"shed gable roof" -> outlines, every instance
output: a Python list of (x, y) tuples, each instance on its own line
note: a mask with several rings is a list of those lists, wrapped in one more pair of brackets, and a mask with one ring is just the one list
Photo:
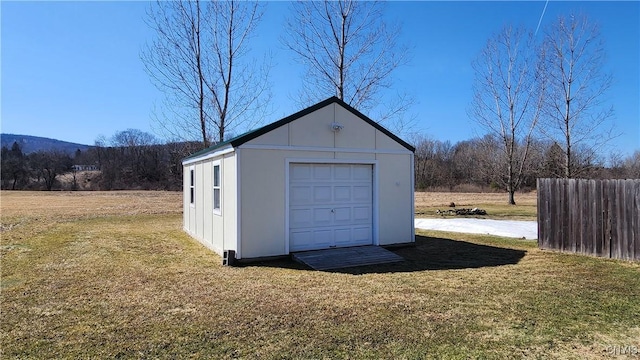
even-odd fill
[(316, 104), (284, 118), (259, 128), (225, 141), (216, 144), (210, 147), (197, 152), (183, 159), (183, 161), (198, 157), (222, 148), (228, 145), (234, 148), (291, 122), (316, 111), (331, 104), (336, 103), (366, 122), (392, 139), (410, 151), (415, 153), (415, 148), (379, 124), (369, 118), (337, 97), (333, 96)]

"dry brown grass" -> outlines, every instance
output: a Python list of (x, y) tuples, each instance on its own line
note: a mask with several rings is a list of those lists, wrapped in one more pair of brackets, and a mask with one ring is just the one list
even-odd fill
[(0, 200), (3, 218), (48, 217), (52, 216), (66, 218), (70, 218), (112, 215), (167, 214), (176, 214), (182, 212), (182, 192), (134, 191), (105, 191), (85, 192), (57, 191), (48, 192), (44, 191), (1, 191)]
[(334, 272), (315, 272), (290, 261), (268, 262), (233, 268), (220, 266), (221, 259), (181, 231), (181, 194), (157, 192), (80, 193), (1, 193), (2, 224), (23, 224), (3, 227), (2, 238), (0, 357), (5, 358), (317, 358), (466, 358), (555, 358), (594, 359), (608, 356), (607, 345), (639, 346), (640, 286), (640, 264), (548, 252), (537, 249), (534, 243), (488, 236), (425, 232), (419, 232), (416, 247), (395, 250), (408, 261), (397, 264), (364, 267)]
[[(449, 192), (415, 192), (415, 203), (416, 207), (435, 207), (446, 208), (451, 202), (455, 203), (457, 207), (473, 207), (479, 204), (483, 204), (506, 205), (508, 200), (508, 194), (504, 193), (471, 193)], [(515, 199), (518, 205), (536, 206), (537, 193), (534, 191), (526, 193), (516, 193)]]
[(40, 232), (60, 222), (72, 221), (109, 216), (130, 216), (146, 214), (182, 214), (182, 194), (178, 192), (138, 191), (98, 191), (94, 192), (46, 191), (2, 191), (0, 197), (1, 220), (0, 225), (0, 233), (8, 237), (6, 231), (20, 226), (27, 234)]
[(477, 217), (496, 219), (507, 219), (536, 220), (536, 206), (537, 196), (535, 191), (526, 193), (517, 193), (515, 197), (516, 205), (508, 205), (508, 195), (505, 193), (470, 193), (448, 192), (415, 192), (415, 199), (416, 217), (439, 217), (436, 212), (438, 210), (450, 210), (449, 204), (453, 202), (457, 208), (480, 208), (487, 211), (487, 215)]

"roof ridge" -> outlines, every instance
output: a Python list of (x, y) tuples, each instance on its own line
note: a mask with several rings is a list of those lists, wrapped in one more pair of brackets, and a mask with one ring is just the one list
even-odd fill
[(205, 154), (209, 153), (226, 145), (230, 145), (235, 148), (253, 139), (278, 128), (306, 115), (316, 111), (333, 103), (336, 103), (382, 132), (412, 152), (415, 152), (415, 148), (388, 130), (378, 123), (374, 121), (336, 96), (332, 96), (322, 101), (276, 121), (253, 130), (248, 131), (242, 134), (225, 141), (221, 142), (199, 151), (184, 158), (183, 161), (195, 158)]

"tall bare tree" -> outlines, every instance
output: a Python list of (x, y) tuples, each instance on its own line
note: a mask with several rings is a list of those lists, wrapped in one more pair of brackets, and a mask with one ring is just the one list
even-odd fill
[[(207, 107), (205, 101), (205, 87), (203, 67), (205, 62), (203, 54), (203, 31), (206, 27), (201, 1), (174, 1), (166, 2), (158, 1), (148, 9), (146, 22), (156, 33), (155, 39), (143, 49), (141, 56), (145, 69), (156, 87), (165, 94), (165, 109), (170, 114), (160, 113), (155, 119), (163, 129), (180, 138), (195, 137), (197, 133), (205, 148), (210, 145), (210, 138), (207, 124), (208, 120)], [(190, 119), (197, 119), (197, 123)]]
[[(545, 103), (545, 126), (541, 128), (544, 134), (558, 143), (563, 150), (564, 162), (564, 177), (571, 178), (581, 175), (586, 168), (577, 164), (578, 160), (576, 151), (579, 147), (581, 155), (597, 156), (601, 149), (613, 136), (613, 129), (609, 122), (613, 115), (613, 108), (606, 105), (605, 95), (612, 82), (612, 76), (605, 71), (606, 56), (598, 25), (582, 15), (571, 15), (567, 17), (560, 16), (545, 33), (544, 44), (545, 67), (544, 71), (548, 92)], [(592, 159), (578, 159), (587, 164), (592, 163)]]
[(262, 7), (256, 2), (225, 0), (209, 2), (178, 0), (174, 1), (157, 1), (147, 13), (147, 24), (157, 32), (154, 41), (143, 49), (141, 57), (147, 71), (155, 85), (166, 95), (161, 112), (155, 114), (155, 119), (162, 130), (166, 131), (173, 138), (188, 140), (199, 138), (205, 148), (212, 142), (224, 141), (227, 132), (247, 130), (263, 118), (269, 96), (268, 78), (270, 66), (266, 60), (261, 62), (251, 58), (249, 44), (262, 15)]
[[(335, 1), (299, 1), (293, 4), (291, 14), (286, 25), (286, 34), (282, 40), (284, 45), (296, 54), (306, 68), (306, 75), (303, 79), (302, 103), (309, 104), (332, 95), (361, 110), (371, 110), (380, 104), (383, 91), (391, 89), (393, 72), (408, 61), (408, 49), (402, 46), (399, 38), (400, 30), (399, 26), (390, 26), (383, 19), (383, 3), (376, 1), (339, 0)], [(378, 117), (379, 121), (402, 118), (412, 103), (412, 99), (408, 96), (396, 93), (399, 97)]]
[(475, 72), (474, 87), (474, 95), (469, 113), (476, 122), (487, 131), (490, 136), (498, 140), (500, 153), (494, 155), (496, 173), (494, 175), (494, 180), (504, 187), (509, 195), (508, 203), (515, 205), (515, 193), (521, 185), (525, 175), (525, 171), (535, 127), (539, 119), (544, 92), (540, 80), (537, 57), (532, 35), (523, 29), (507, 26), (488, 40), (486, 45), (472, 65)]

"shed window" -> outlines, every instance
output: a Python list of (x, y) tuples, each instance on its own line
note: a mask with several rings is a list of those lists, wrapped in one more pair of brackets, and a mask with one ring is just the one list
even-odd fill
[(220, 164), (213, 164), (213, 209), (216, 213), (220, 214), (221, 210), (221, 173)]
[(192, 204), (192, 206), (195, 202), (195, 171), (192, 167), (190, 170), (190, 204)]

